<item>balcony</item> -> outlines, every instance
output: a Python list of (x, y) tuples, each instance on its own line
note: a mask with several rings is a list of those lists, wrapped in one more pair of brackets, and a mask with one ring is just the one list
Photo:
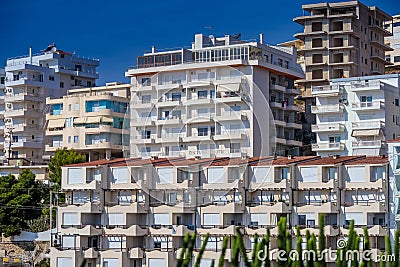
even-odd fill
[(293, 122), (287, 122), (286, 125), (287, 128), (302, 129), (302, 125), (301, 122), (295, 122), (291, 121)]
[(33, 110), (22, 108), (24, 109), (16, 109), (6, 110), (4, 114), (5, 114), (6, 117), (29, 117), (40, 118), (44, 116), (45, 115), (41, 112), (36, 110), (31, 109)]
[(352, 110), (357, 111), (371, 111), (384, 110), (385, 108), (385, 103), (382, 101), (373, 101), (369, 102), (362, 102), (352, 103)]
[(277, 214), (286, 213), (290, 213), (290, 208), (287, 202), (264, 202), (262, 203), (249, 203), (247, 204), (247, 208), (249, 213), (279, 213)]
[(198, 114), (195, 113), (191, 114), (186, 118), (183, 121), (184, 124), (192, 123), (190, 124), (199, 123), (208, 123), (213, 122), (213, 121), (215, 117), (215, 113), (202, 113)]
[(157, 143), (177, 143), (182, 141), (182, 138), (186, 137), (186, 133), (166, 133), (162, 135), (161, 138), (157, 138)]
[(86, 142), (85, 144), (85, 148), (80, 148), (83, 149), (107, 149), (122, 150), (123, 147), (121, 143), (116, 143), (104, 140), (94, 141), (93, 139), (92, 142)]
[(368, 148), (374, 149), (378, 149), (382, 148), (387, 144), (383, 141), (379, 140), (375, 140), (373, 141), (358, 141), (352, 142), (352, 145), (353, 149), (370, 149)]
[(155, 134), (150, 134), (150, 135), (132, 136), (131, 141), (132, 144), (154, 144), (157, 137), (157, 135)]
[(312, 132), (318, 133), (323, 132), (343, 132), (345, 129), (345, 127), (343, 123), (337, 123), (334, 122), (330, 123), (323, 123), (315, 125), (312, 125)]
[(235, 158), (245, 156), (247, 155), (247, 150), (245, 149), (235, 150), (231, 149), (227, 148), (229, 149), (219, 149), (215, 151), (216, 158), (217, 157), (226, 157)]
[(99, 251), (95, 248), (89, 248), (84, 251), (84, 258), (87, 259), (97, 259), (99, 256)]
[(182, 102), (180, 98), (176, 99), (167, 99), (163, 101), (160, 98), (160, 101), (156, 103), (156, 105), (158, 108), (167, 107), (176, 107), (180, 106)]
[(271, 84), (270, 87), (271, 91), (272, 90), (283, 92), (286, 92), (286, 87), (281, 85), (275, 84)]
[(323, 96), (326, 95), (335, 95), (343, 92), (344, 88), (344, 85), (325, 85), (323, 86), (314, 86), (311, 88), (312, 94), (313, 95)]
[(128, 254), (128, 258), (133, 259), (142, 259), (144, 254), (144, 252), (142, 248), (136, 247), (134, 248), (129, 249)]
[(236, 102), (240, 102), (242, 101), (242, 97), (240, 96), (227, 96), (223, 97), (218, 97), (214, 99), (214, 103), (227, 103)]
[(299, 89), (295, 88), (288, 88), (287, 90), (286, 88), (286, 93), (289, 94), (297, 95), (301, 95), (301, 91)]
[(38, 94), (20, 93), (21, 94), (16, 94), (12, 95), (6, 94), (4, 98), (4, 101), (7, 102), (20, 102), (27, 101), (40, 102), (44, 102), (44, 98), (43, 96)]
[(190, 150), (187, 152), (187, 156), (190, 158), (201, 157), (205, 158), (209, 158), (214, 157), (213, 152), (212, 154), (211, 150)]
[(157, 101), (157, 99), (152, 99), (149, 101), (137, 101), (133, 103), (132, 107), (138, 109), (151, 109), (155, 108)]
[(362, 122), (353, 122), (352, 125), (352, 129), (355, 130), (359, 130), (376, 129), (384, 129), (385, 127), (385, 122), (381, 121), (364, 121)]
[[(110, 212), (114, 212), (133, 213), (146, 213), (148, 212), (148, 208), (144, 202), (133, 202), (135, 201), (127, 202), (121, 202), (121, 201), (117, 203), (115, 202), (106, 202), (105, 205), (107, 207), (107, 211)], [(125, 189), (127, 190), (132, 189), (139, 189), (143, 188), (141, 184), (132, 183), (128, 184), (125, 184), (125, 188), (123, 184), (119, 184), (119, 186), (116, 190), (120, 190)], [(115, 190), (114, 188), (110, 186), (110, 190)]]
[(208, 134), (205, 135), (193, 134), (188, 136), (187, 136), (183, 138), (183, 142), (187, 142), (202, 141), (211, 141), (213, 136), (213, 133), (212, 135)]
[(22, 77), (19, 79), (15, 80), (6, 82), (6, 86), (11, 86), (9, 87), (15, 86), (26, 85), (30, 86), (39, 87), (44, 86), (45, 83), (41, 80), (37, 79), (31, 79), (26, 77)]
[(219, 115), (215, 117), (215, 120), (218, 121), (233, 121), (238, 120), (245, 121), (247, 118), (247, 112), (245, 111), (226, 111), (228, 112), (223, 112)]
[(370, 200), (372, 201), (365, 200), (361, 201), (353, 200), (355, 201), (347, 202), (343, 203), (342, 208), (346, 210), (346, 212), (366, 212), (383, 213), (388, 212), (388, 208), (385, 202), (382, 201), (380, 202), (376, 200)]
[(133, 119), (131, 120), (130, 125), (133, 127), (139, 127), (150, 126), (154, 126), (156, 118), (154, 117), (138, 117), (140, 118)]
[(333, 213), (337, 213), (338, 211), (338, 206), (336, 202), (329, 201), (327, 202), (319, 202), (301, 203), (297, 203), (295, 204), (297, 213), (305, 213), (309, 212), (314, 213), (312, 212), (326, 213), (328, 214)]
[(211, 104), (213, 103), (213, 99), (209, 98), (195, 98), (191, 99), (187, 99), (187, 100), (182, 102), (182, 103), (184, 106), (195, 105), (200, 105)]
[(345, 146), (344, 145), (343, 143), (337, 142), (335, 143), (322, 143), (312, 144), (312, 151), (320, 152), (325, 151), (344, 151)]
[(170, 235), (174, 236), (183, 237), (188, 233), (188, 234), (192, 234), (193, 232), (192, 227), (184, 225), (176, 225), (162, 226), (158, 226), (156, 225), (150, 228), (149, 227), (150, 233), (148, 234), (153, 235), (157, 235), (170, 236)]
[(178, 117), (171, 116), (167, 117), (160, 118), (156, 121), (156, 125), (182, 125), (183, 121), (181, 117)]
[(96, 202), (84, 202), (82, 199), (82, 203), (76, 203), (75, 201), (73, 205), (70, 201), (68, 204), (62, 203), (64, 204), (60, 204), (59, 210), (61, 211), (59, 212), (71, 212), (90, 213), (100, 213), (102, 212), (102, 208), (100, 203)]
[(312, 113), (316, 114), (320, 114), (337, 113), (342, 113), (344, 109), (344, 105), (340, 103), (339, 104), (327, 105), (312, 106), (311, 109)]
[(238, 140), (245, 139), (247, 136), (247, 130), (245, 129), (241, 129), (239, 130), (228, 130), (220, 133), (213, 136), (213, 140), (217, 140), (215, 141), (222, 140)]
[(287, 142), (286, 141), (285, 137), (279, 136), (277, 137), (275, 137), (274, 142), (278, 144), (286, 145)]
[(301, 146), (304, 144), (300, 141), (291, 139), (287, 139), (289, 140), (286, 140), (286, 145), (291, 146)]

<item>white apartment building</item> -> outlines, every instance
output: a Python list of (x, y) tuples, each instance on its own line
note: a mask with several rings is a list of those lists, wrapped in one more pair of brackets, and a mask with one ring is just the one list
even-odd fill
[(5, 137), (4, 145), (5, 153), (4, 158), (23, 158), (35, 162), (41, 162), (45, 147), (46, 142), (45, 133), (45, 114), (48, 107), (45, 105), (46, 97), (58, 98), (66, 94), (67, 90), (76, 86), (81, 87), (90, 87), (95, 86), (95, 82), (98, 77), (96, 69), (99, 64), (99, 60), (94, 59), (82, 58), (70, 53), (58, 50), (53, 43), (46, 49), (38, 54), (33, 55), (31, 48), (29, 56), (24, 56), (8, 59), (5, 68), (6, 73), (4, 103), (0, 105), (4, 111), (4, 121), (5, 125), (1, 126)]
[(386, 54), (386, 61), (390, 62), (394, 65), (387, 66), (386, 69), (386, 73), (400, 73), (400, 15), (395, 15), (392, 20), (386, 22), (384, 26), (386, 30), (392, 33), (392, 36), (389, 36), (385, 37), (385, 44), (389, 46), (394, 50), (392, 51), (386, 51), (385, 56)]
[(129, 149), (129, 114), (128, 109), (131, 84), (107, 83), (106, 86), (74, 89), (70, 89), (67, 94), (61, 98), (47, 98), (46, 103), (49, 107), (49, 114), (46, 115), (46, 135), (51, 141), (45, 146), (46, 154), (51, 155), (59, 148), (65, 147), (86, 155), (89, 161), (114, 157), (119, 158), (123, 157), (123, 152), (124, 146)]
[(0, 158), (3, 157), (4, 157), (4, 114), (5, 108), (4, 104), (5, 84), (6, 77), (4, 68), (0, 68)]
[(393, 74), (391, 75), (367, 76), (332, 80), (330, 85), (312, 87), (312, 94), (316, 99), (316, 105), (311, 107), (312, 112), (316, 115), (316, 124), (312, 126), (312, 130), (316, 135), (316, 144), (312, 144), (312, 150), (321, 156), (338, 155), (386, 155), (387, 151), (386, 140), (396, 139), (400, 131), (400, 117), (399, 100), (400, 96), (399, 75)]
[[(327, 247), (336, 248), (337, 238), (348, 235), (348, 223), (354, 219), (357, 234), (361, 234), (366, 226), (371, 237), (370, 243), (374, 256), (384, 249), (384, 238), (388, 233), (388, 157), (349, 156), (321, 158), (317, 156), (239, 159), (238, 158), (189, 159), (177, 158), (103, 160), (62, 167), (62, 189), (66, 194), (66, 202), (58, 208), (58, 227), (51, 251), (51, 266), (62, 266), (77, 267), (86, 258), (88, 266), (102, 266), (106, 267), (129, 266), (165, 267), (175, 266), (185, 234), (196, 230), (198, 237), (194, 254), (196, 257), (204, 235), (211, 233), (201, 266), (210, 266), (211, 259), (218, 259), (222, 246), (223, 237), (227, 236), (230, 240), (235, 233), (235, 228), (240, 227), (243, 231), (246, 248), (251, 250), (255, 234), (262, 236), (266, 234), (266, 227), (271, 229), (271, 250), (277, 249), (277, 223), (282, 215), (288, 218), (288, 229), (294, 231), (297, 224), (303, 236), (307, 229), (318, 236), (318, 218), (321, 213), (325, 215), (325, 231)], [(230, 266), (231, 248), (229, 240), (224, 266)], [(334, 261), (327, 266), (334, 266)]]
[(302, 127), (297, 115), (302, 110), (294, 103), (294, 97), (300, 95), (300, 91), (294, 88), (294, 80), (304, 77), (301, 67), (296, 63), (296, 49), (272, 46), (264, 43), (262, 34), (259, 41), (246, 42), (229, 35), (219, 38), (197, 34), (191, 48), (157, 52), (154, 46), (152, 51), (137, 58), (137, 66), (129, 69), (125, 75), (131, 79), (132, 89), (131, 114), (131, 157), (159, 156), (164, 157), (172, 156), (199, 157), (232, 157), (279, 154), (297, 154), (302, 144), (300, 131)]

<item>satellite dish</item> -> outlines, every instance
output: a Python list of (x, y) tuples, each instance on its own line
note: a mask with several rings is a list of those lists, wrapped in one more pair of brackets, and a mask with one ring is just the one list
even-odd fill
[(57, 47), (52, 47), (50, 51), (54, 53), (54, 51), (55, 53), (57, 49), (55, 48)]

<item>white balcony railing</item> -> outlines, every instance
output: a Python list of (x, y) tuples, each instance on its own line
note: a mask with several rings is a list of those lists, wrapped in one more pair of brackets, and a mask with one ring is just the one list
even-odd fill
[(312, 106), (311, 109), (312, 113), (317, 113), (315, 114), (324, 113), (337, 113), (342, 112), (344, 108), (343, 104), (336, 104), (332, 105), (324, 105)]
[(385, 105), (383, 101), (370, 101), (368, 102), (362, 102), (352, 103), (352, 108), (356, 110), (360, 110), (377, 109), (382, 109), (386, 106)]
[(364, 129), (381, 129), (385, 127), (385, 123), (382, 121), (365, 121), (363, 122), (353, 122), (352, 125), (353, 130)]
[(366, 147), (364, 148), (373, 147), (379, 147), (377, 148), (383, 147), (381, 146), (385, 144), (386, 143), (380, 140), (375, 140), (371, 141), (356, 141), (352, 143), (353, 147), (360, 148)]
[(315, 151), (333, 150), (336, 151), (345, 149), (344, 148), (344, 144), (343, 144), (339, 142), (334, 142), (336, 143), (322, 143), (312, 144), (312, 150)]

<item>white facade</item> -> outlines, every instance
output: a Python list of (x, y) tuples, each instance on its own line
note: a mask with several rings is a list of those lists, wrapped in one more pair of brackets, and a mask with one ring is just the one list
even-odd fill
[(312, 125), (312, 130), (316, 135), (316, 144), (312, 144), (312, 149), (319, 155), (323, 156), (336, 155), (387, 155), (386, 141), (396, 138), (400, 131), (399, 86), (399, 75), (394, 74), (392, 75), (370, 76), (342, 79), (335, 79), (330, 83), (332, 85), (312, 87), (312, 93), (316, 98), (316, 105), (312, 107), (312, 111), (316, 116), (316, 125)]
[(386, 57), (386, 61), (390, 61), (393, 65), (387, 67), (386, 72), (387, 73), (399, 73), (400, 71), (400, 15), (395, 15), (394, 17), (393, 15), (393, 20), (386, 22), (384, 26), (386, 30), (391, 32), (393, 36), (389, 36), (385, 37), (385, 43), (393, 49), (393, 51), (388, 51), (385, 53)]
[(294, 104), (294, 97), (301, 92), (294, 88), (294, 80), (305, 76), (296, 61), (296, 50), (271, 46), (263, 44), (262, 35), (260, 42), (245, 42), (229, 35), (221, 38), (209, 37), (197, 34), (191, 49), (185, 49), (163, 52), (156, 52), (154, 46), (152, 52), (138, 57), (138, 66), (127, 71), (126, 76), (131, 78), (132, 90), (131, 113), (131, 157), (166, 156), (206, 157), (233, 157), (278, 154), (296, 154), (302, 144), (297, 133), (301, 128), (297, 113), (302, 110)]
[(39, 54), (33, 55), (30, 49), (30, 56), (25, 56), (7, 59), (7, 64), (5, 69), (6, 73), (4, 103), (0, 105), (0, 110), (4, 110), (4, 119), (5, 125), (0, 126), (3, 129), (5, 138), (4, 144), (5, 158), (24, 158), (31, 161), (37, 162), (41, 162), (45, 146), (47, 141), (44, 135), (45, 131), (45, 115), (47, 107), (45, 103), (45, 97), (58, 98), (66, 94), (67, 90), (74, 87), (88, 87), (95, 86), (95, 82), (98, 77), (96, 69), (99, 64), (99, 60), (93, 59), (81, 58), (57, 49), (54, 45), (50, 45), (47, 49)]

